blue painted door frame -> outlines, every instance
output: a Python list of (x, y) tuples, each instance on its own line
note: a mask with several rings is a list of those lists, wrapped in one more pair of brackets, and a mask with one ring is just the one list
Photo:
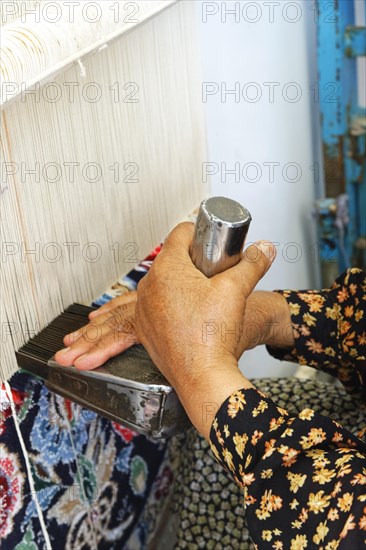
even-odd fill
[[(318, 57), (319, 97), (320, 103), (326, 201), (318, 201), (317, 208), (319, 224), (320, 253), (323, 264), (333, 264), (333, 271), (341, 272), (351, 265), (365, 266), (366, 240), (366, 162), (365, 155), (366, 111), (358, 104), (357, 83), (357, 56), (366, 55), (366, 28), (355, 26), (354, 0), (319, 0), (316, 4), (317, 11), (318, 43), (317, 47)], [(322, 272), (323, 284), (328, 283), (325, 268)]]

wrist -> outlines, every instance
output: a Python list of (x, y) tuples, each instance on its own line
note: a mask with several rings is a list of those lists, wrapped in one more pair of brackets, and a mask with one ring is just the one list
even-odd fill
[(255, 319), (260, 319), (261, 323), (261, 330), (258, 339), (257, 345), (266, 345), (285, 349), (294, 347), (294, 339), (290, 311), (286, 300), (283, 295), (277, 292), (267, 291), (255, 291), (248, 299), (248, 306), (250, 304), (251, 311), (255, 312)]
[(197, 363), (196, 369), (192, 369), (192, 374), (184, 380), (181, 380), (175, 387), (179, 397), (192, 423), (201, 434), (207, 439), (209, 439), (211, 425), (219, 409), (224, 401), (234, 392), (243, 388), (250, 388), (254, 387), (241, 372), (234, 357), (230, 357), (223, 359), (218, 358), (216, 364), (207, 365), (203, 368)]
[(284, 349), (290, 349), (294, 347), (294, 341), (293, 330), (290, 311), (287, 301), (282, 294), (275, 292), (271, 292), (270, 302), (271, 314), (266, 337), (265, 345), (272, 347)]

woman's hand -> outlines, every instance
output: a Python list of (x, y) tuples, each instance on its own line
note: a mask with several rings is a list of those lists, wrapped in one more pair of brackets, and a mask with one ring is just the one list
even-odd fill
[(192, 422), (204, 436), (208, 438), (209, 426), (205, 413), (208, 403), (213, 415), (227, 397), (235, 390), (252, 386), (238, 369), (237, 360), (242, 352), (241, 339), (246, 302), (253, 289), (269, 268), (275, 256), (275, 248), (270, 243), (262, 241), (248, 248), (240, 262), (230, 269), (211, 278), (205, 277), (192, 263), (189, 252), (194, 230), (193, 224), (184, 223), (177, 226), (170, 234), (149, 272), (138, 284), (136, 314), (136, 330), (139, 341), (144, 345), (152, 359), (176, 390)]
[(124, 351), (138, 342), (135, 330), (135, 311), (137, 294), (134, 290), (116, 298), (89, 314), (90, 323), (75, 332), (65, 336), (64, 341), (66, 348), (56, 353), (55, 360), (64, 367), (73, 365), (80, 370), (89, 370), (100, 366), (110, 358)]

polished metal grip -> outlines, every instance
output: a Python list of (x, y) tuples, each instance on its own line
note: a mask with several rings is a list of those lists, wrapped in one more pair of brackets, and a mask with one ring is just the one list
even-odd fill
[(251, 215), (247, 209), (234, 200), (223, 197), (213, 197), (203, 201), (200, 206), (190, 251), (191, 258), (196, 267), (209, 278), (237, 264), (240, 260), (251, 220)]

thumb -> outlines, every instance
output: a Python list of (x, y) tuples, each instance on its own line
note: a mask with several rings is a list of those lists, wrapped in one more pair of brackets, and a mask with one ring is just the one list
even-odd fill
[(241, 287), (245, 297), (248, 297), (255, 287), (271, 266), (276, 256), (276, 249), (272, 242), (266, 241), (258, 241), (247, 248), (244, 252), (240, 262), (233, 267), (222, 273), (215, 276), (218, 278), (223, 277), (227, 278), (229, 276), (235, 283)]

